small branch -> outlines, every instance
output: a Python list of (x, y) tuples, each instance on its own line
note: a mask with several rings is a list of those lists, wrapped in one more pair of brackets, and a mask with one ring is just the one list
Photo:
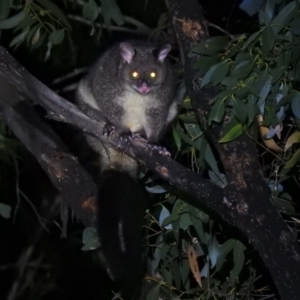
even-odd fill
[(234, 40), (235, 38), (235, 36), (229, 33), (229, 32), (215, 24), (212, 23), (208, 21), (206, 21), (207, 25), (210, 27), (216, 28), (216, 29), (230, 37), (231, 40)]

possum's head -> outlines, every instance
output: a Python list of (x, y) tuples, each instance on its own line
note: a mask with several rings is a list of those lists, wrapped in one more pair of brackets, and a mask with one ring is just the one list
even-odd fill
[(119, 75), (123, 77), (124, 79), (125, 88), (129, 88), (134, 90), (141, 94), (147, 95), (165, 83), (169, 75), (172, 76), (172, 70), (166, 58), (172, 47), (168, 44), (158, 48), (140, 45), (136, 45), (129, 43), (121, 43), (119, 46), (121, 61), (119, 68)]

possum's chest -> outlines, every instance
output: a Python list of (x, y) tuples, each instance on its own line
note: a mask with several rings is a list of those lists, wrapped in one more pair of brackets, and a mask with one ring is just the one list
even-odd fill
[(139, 93), (132, 91), (134, 92), (125, 92), (119, 104), (123, 107), (125, 113), (124, 114), (121, 121), (123, 125), (127, 127), (131, 132), (136, 133), (147, 131), (147, 128), (152, 125), (149, 122), (149, 118), (146, 117), (147, 109), (155, 107), (156, 102), (153, 96), (147, 95), (140, 95)]

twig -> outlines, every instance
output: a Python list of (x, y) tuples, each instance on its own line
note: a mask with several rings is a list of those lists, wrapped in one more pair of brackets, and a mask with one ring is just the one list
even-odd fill
[(235, 38), (236, 37), (224, 29), (213, 23), (206, 21), (207, 25), (210, 27), (216, 28), (216, 29), (230, 37), (231, 40), (234, 40)]

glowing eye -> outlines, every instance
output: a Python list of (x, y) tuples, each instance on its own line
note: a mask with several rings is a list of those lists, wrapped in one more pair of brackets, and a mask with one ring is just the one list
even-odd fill
[(149, 75), (151, 79), (152, 77), (152, 79), (156, 77), (156, 73), (155, 72), (151, 72)]
[(137, 71), (133, 71), (131, 74), (132, 77), (136, 79), (139, 78), (139, 73)]

